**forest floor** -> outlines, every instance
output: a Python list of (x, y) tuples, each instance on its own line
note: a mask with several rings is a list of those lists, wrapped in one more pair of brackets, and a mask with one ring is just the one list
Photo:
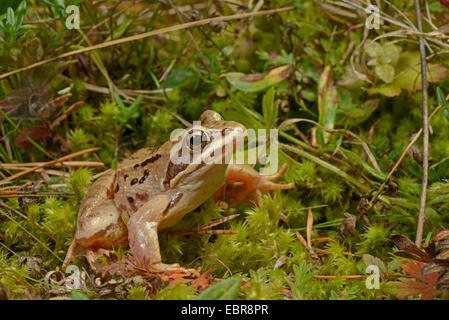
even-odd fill
[[(447, 28), (449, 16), (447, 1), (421, 0), (421, 17), (417, 19), (413, 1), (376, 1), (369, 11), (364, 0), (338, 0), (132, 1), (89, 0), (21, 1), (8, 0), (0, 2), (0, 299), (445, 299), (449, 298), (449, 213), (449, 109), (445, 97), (449, 93)], [(194, 122), (207, 109), (217, 111), (227, 120), (237, 121), (250, 129), (277, 132), (270, 149), (287, 168), (279, 182), (294, 183), (295, 188), (264, 193), (260, 207), (250, 202), (228, 208), (210, 199), (160, 235), (162, 261), (196, 269), (194, 273), (160, 273), (136, 269), (125, 275), (95, 274), (84, 257), (75, 258), (67, 271), (60, 267), (74, 236), (79, 206), (92, 182), (106, 169), (115, 169), (119, 162), (141, 148), (159, 146), (170, 140), (172, 132)], [(112, 251), (117, 258), (130, 259), (129, 249), (119, 248)], [(423, 91), (421, 64), (428, 62)], [(427, 109), (430, 120), (428, 129), (422, 122)], [(264, 158), (254, 168), (264, 170)], [(208, 224), (217, 220), (223, 223), (212, 228)], [(216, 228), (225, 232), (205, 232)]]

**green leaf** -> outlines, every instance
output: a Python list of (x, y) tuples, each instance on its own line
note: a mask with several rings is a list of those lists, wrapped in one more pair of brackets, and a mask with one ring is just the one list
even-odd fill
[(383, 49), (381, 45), (377, 42), (371, 42), (370, 44), (365, 47), (365, 51), (368, 55), (371, 58), (376, 59), (382, 55)]
[(15, 27), (16, 25), (16, 20), (14, 11), (10, 6), (7, 10), (7, 20), (6, 20), (8, 24)]
[(294, 299), (306, 299), (308, 294), (312, 289), (311, 281), (314, 274), (312, 270), (312, 266), (304, 261), (302, 261), (297, 265), (293, 265), (293, 269), (295, 274), (295, 280), (293, 283), (289, 281), (289, 282)]
[(380, 172), (375, 169), (370, 165), (364, 161), (362, 159), (357, 153), (351, 151), (341, 147), (340, 149), (341, 149), (348, 158), (351, 163), (356, 164), (357, 164), (363, 167), (367, 172), (380, 180), (384, 180), (387, 176), (384, 172)]
[(442, 106), (444, 110), (444, 114), (447, 120), (449, 120), (449, 107), (448, 105), (444, 94), (440, 87), (437, 87), (437, 97), (438, 103)]
[(367, 90), (368, 94), (372, 95), (373, 94), (377, 94), (377, 93), (387, 97), (393, 97), (398, 96), (401, 92), (401, 88), (397, 86), (393, 85), (385, 85), (381, 86), (373, 87)]
[(275, 123), (277, 117), (278, 111), (279, 102), (278, 100), (274, 101), (275, 93), (274, 87), (271, 87), (265, 94), (263, 97), (263, 104), (262, 102), (263, 109), (263, 113), (265, 120), (266, 128), (269, 129), (273, 127)]
[[(333, 129), (334, 127), (336, 115), (338, 107), (338, 102), (337, 91), (336, 87), (333, 83), (331, 66), (326, 66), (320, 78), (318, 85), (318, 101), (319, 119), (319, 123), (324, 127), (328, 129)], [(323, 140), (325, 144), (328, 142), (329, 133), (321, 130)]]
[(394, 79), (395, 71), (393, 66), (389, 64), (386, 64), (382, 65), (377, 65), (375, 68), (375, 72), (378, 77), (383, 81), (386, 83), (391, 83)]
[(285, 80), (290, 73), (292, 69), (288, 64), (284, 66), (278, 67), (271, 70), (271, 71), (259, 74), (247, 74), (236, 72), (227, 73), (226, 78), (231, 85), (236, 88), (243, 91), (248, 92), (258, 92), (266, 89), (275, 84)]
[(72, 290), (71, 293), (71, 299), (74, 300), (90, 300), (88, 296), (83, 293), (82, 291), (76, 290)]
[(196, 300), (231, 300), (237, 298), (238, 292), (239, 294), (241, 280), (238, 278), (230, 278), (219, 282), (207, 289), (197, 296)]
[(163, 87), (165, 88), (186, 87), (190, 85), (197, 80), (199, 76), (197, 72), (196, 71), (189, 67), (181, 67), (172, 70), (163, 83)]
[[(405, 89), (411, 91), (418, 90), (422, 89), (421, 79), (421, 75), (420, 56), (418, 51), (409, 51), (403, 53), (400, 58), (398, 62), (396, 72), (397, 76), (392, 84), (402, 89)], [(447, 77), (447, 68), (441, 65), (437, 64), (428, 64), (427, 69), (427, 80), (430, 82), (437, 82)]]
[(134, 20), (134, 18), (129, 17), (121, 24), (120, 25), (118, 29), (113, 32), (112, 38), (111, 40), (111, 36), (108, 36), (105, 41), (106, 42), (116, 39), (120, 38), (126, 30), (132, 23)]

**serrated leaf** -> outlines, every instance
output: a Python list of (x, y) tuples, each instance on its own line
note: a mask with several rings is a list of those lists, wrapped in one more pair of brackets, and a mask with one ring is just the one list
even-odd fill
[(207, 289), (197, 296), (196, 300), (231, 300), (237, 298), (238, 293), (240, 289), (240, 284), (241, 280), (238, 278), (230, 278), (219, 282)]
[(414, 277), (416, 279), (404, 278), (400, 278), (393, 290), (394, 295), (401, 299), (405, 299), (409, 296), (421, 295), (421, 300), (427, 300), (432, 299), (437, 296), (440, 292), (436, 288), (438, 279), (440, 275), (438, 274), (431, 274), (424, 276), (421, 275), (421, 271), (424, 266), (424, 262), (414, 261), (402, 261), (401, 266), (405, 272)]
[(233, 72), (225, 74), (226, 78), (231, 85), (236, 88), (243, 91), (248, 92), (256, 92), (264, 90), (275, 84), (285, 80), (290, 73), (293, 67), (287, 65), (275, 68), (268, 72), (263, 73), (251, 74), (246, 74), (237, 72)]

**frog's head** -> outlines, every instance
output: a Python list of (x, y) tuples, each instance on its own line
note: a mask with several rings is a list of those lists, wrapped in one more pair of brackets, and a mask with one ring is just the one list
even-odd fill
[(242, 143), (246, 134), (246, 129), (242, 124), (232, 121), (225, 121), (219, 113), (207, 109), (201, 116), (198, 122), (194, 122), (193, 126), (184, 130), (175, 137), (170, 153), (170, 162), (167, 168), (166, 176), (163, 182), (164, 189), (188, 189), (189, 191), (212, 190), (216, 191), (224, 182), (226, 169), (236, 148), (236, 144)]

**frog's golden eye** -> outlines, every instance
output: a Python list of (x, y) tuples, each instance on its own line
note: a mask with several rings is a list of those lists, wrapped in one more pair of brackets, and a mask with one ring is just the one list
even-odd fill
[(192, 130), (187, 134), (185, 142), (188, 147), (192, 150), (197, 149), (203, 149), (210, 141), (209, 135), (204, 131), (202, 130)]

